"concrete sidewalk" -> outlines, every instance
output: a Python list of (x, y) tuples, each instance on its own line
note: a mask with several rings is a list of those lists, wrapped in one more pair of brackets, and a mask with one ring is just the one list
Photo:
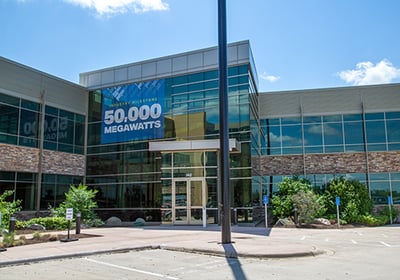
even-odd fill
[(101, 228), (83, 229), (80, 233), (95, 235), (97, 237), (84, 238), (71, 242), (62, 242), (58, 241), (6, 248), (8, 250), (0, 253), (0, 266), (19, 264), (59, 258), (78, 257), (103, 253), (108, 253), (131, 250), (141, 250), (159, 248), (167, 250), (171, 250), (219, 255), (227, 257), (281, 258), (288, 257), (313, 256), (323, 252), (317, 248), (297, 241), (292, 237), (300, 230), (276, 228), (272, 229), (232, 226), (231, 244), (221, 244), (221, 228), (217, 226), (210, 226), (206, 228), (191, 226), (153, 226), (137, 228), (128, 227), (114, 228)]

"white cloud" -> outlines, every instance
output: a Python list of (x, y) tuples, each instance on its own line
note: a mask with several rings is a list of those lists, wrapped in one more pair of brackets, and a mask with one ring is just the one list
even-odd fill
[(315, 134), (320, 135), (322, 132), (322, 126), (320, 125), (310, 125), (307, 130), (307, 132), (312, 133), (310, 134)]
[(101, 15), (109, 14), (124, 13), (131, 11), (135, 13), (142, 13), (150, 11), (155, 11), (168, 10), (169, 5), (162, 0), (107, 0), (63, 0), (66, 2), (73, 4), (78, 5), (84, 8), (95, 9), (98, 14)]
[(361, 62), (357, 64), (355, 70), (345, 70), (338, 73), (338, 74), (342, 80), (353, 85), (361, 85), (378, 84), (389, 83), (396, 79), (400, 78), (400, 68), (396, 68), (389, 60), (384, 59), (376, 64), (368, 61), (366, 62)]
[(336, 129), (332, 127), (327, 124), (324, 124), (324, 134), (329, 136), (333, 136), (340, 135), (340, 131), (339, 131)]
[[(281, 139), (284, 142), (293, 144), (294, 145), (300, 145), (301, 143), (301, 139), (286, 135), (278, 136), (271, 132), (269, 134), (269, 140), (274, 143), (280, 143)], [(266, 140), (268, 140), (267, 138)]]
[(265, 72), (262, 73), (264, 74), (260, 74), (259, 77), (262, 79), (272, 83), (277, 81), (281, 78), (279, 76), (275, 76), (268, 74)]

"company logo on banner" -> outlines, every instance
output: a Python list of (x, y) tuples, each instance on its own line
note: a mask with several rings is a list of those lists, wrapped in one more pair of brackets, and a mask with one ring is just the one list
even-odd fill
[(164, 120), (163, 116), (165, 87), (165, 80), (154, 80), (152, 81), (102, 89), (102, 136), (101, 140), (102, 144), (121, 142), (133, 140), (154, 139), (164, 137)]

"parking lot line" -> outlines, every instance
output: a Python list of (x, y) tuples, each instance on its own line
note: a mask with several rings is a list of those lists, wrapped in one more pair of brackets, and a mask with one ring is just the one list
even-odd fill
[(391, 247), (392, 246), (383, 241), (380, 241), (380, 243), (387, 247)]
[(178, 280), (180, 278), (177, 278), (169, 276), (151, 272), (127, 267), (113, 264), (95, 260), (93, 259), (85, 258), (85, 260), (102, 265), (116, 268), (129, 271), (135, 272), (148, 275), (154, 276), (162, 278), (174, 280)]

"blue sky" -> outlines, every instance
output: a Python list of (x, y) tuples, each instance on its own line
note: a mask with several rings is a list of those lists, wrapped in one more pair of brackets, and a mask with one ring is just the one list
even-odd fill
[[(259, 91), (289, 90), (400, 82), (400, 1), (394, 0), (227, 0), (228, 42), (250, 40), (259, 76)], [(73, 82), (79, 82), (79, 73), (218, 45), (217, 22), (217, 0), (0, 0), (0, 55), (7, 58)]]

